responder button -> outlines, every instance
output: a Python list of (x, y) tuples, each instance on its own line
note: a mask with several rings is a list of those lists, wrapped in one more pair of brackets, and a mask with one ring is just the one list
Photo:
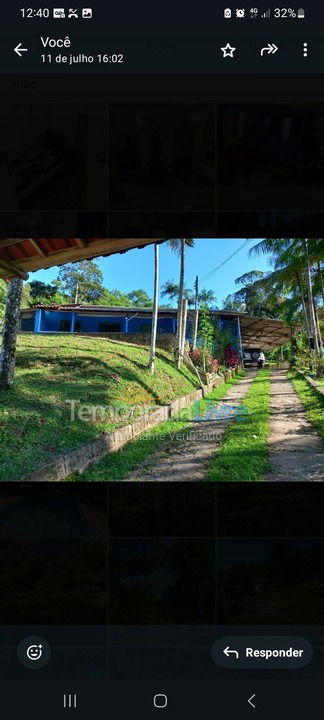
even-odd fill
[(227, 669), (296, 669), (304, 667), (311, 662), (314, 650), (306, 638), (290, 636), (227, 636), (217, 640), (212, 647), (212, 656), (216, 664)]

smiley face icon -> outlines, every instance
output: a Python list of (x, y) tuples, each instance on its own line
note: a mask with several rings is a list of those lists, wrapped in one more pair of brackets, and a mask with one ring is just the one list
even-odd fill
[(29, 660), (34, 661), (39, 661), (42, 656), (42, 647), (43, 647), (40, 643), (39, 645), (33, 644), (28, 647), (26, 653)]
[(33, 670), (38, 670), (44, 667), (51, 660), (51, 648), (47, 640), (42, 637), (34, 635), (23, 639), (18, 645), (17, 652), (19, 662), (26, 668)]

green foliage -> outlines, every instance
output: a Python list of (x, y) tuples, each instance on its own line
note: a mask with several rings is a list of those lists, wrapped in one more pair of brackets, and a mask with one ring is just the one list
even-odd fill
[[(198, 302), (200, 306), (209, 306), (214, 308), (212, 309), (216, 309), (217, 299), (213, 291), (214, 290), (207, 290), (206, 288), (202, 288), (198, 296)], [(193, 299), (194, 301), (194, 296)]]
[(0, 326), (1, 324), (5, 314), (5, 308), (6, 300), (7, 286), (6, 282), (4, 280), (0, 279)]
[(34, 280), (30, 282), (30, 295), (32, 300), (36, 300), (37, 302), (44, 301), (42, 300), (53, 302), (53, 298), (57, 292), (58, 286), (54, 284), (48, 284), (38, 280)]
[(29, 283), (24, 283), (22, 287), (21, 301), (20, 306), (22, 308), (26, 308), (30, 307), (31, 303), (31, 291)]
[[(74, 476), (69, 479), (79, 481), (114, 481), (122, 479), (148, 457), (161, 448), (161, 436), (170, 437), (174, 434), (175, 449), (178, 442), (177, 430), (181, 436), (183, 431), (188, 428), (188, 422), (180, 420), (169, 420), (147, 431), (117, 452), (106, 456), (97, 464), (90, 466), (81, 476)], [(225, 396), (234, 384), (235, 385), (244, 374), (243, 372), (213, 390), (205, 399), (200, 401), (199, 406), (199, 411), (202, 415), (206, 411), (211, 400), (216, 402)]]
[(266, 472), (270, 471), (271, 467), (268, 458), (269, 406), (270, 375), (268, 370), (260, 370), (257, 375), (242, 402), (247, 411), (245, 421), (232, 422), (225, 431), (221, 448), (216, 454), (208, 473), (206, 480), (224, 482), (243, 482), (260, 481)]
[(111, 290), (104, 288), (101, 293), (98, 297), (94, 302), (94, 304), (112, 306), (127, 306), (130, 304), (128, 295), (127, 295), (116, 289)]
[(153, 301), (143, 289), (137, 289), (128, 293), (127, 295), (129, 303), (134, 306), (145, 307), (153, 307)]
[[(10, 393), (0, 392), (0, 480), (16, 480), (23, 475), (54, 459), (58, 455), (73, 449), (97, 437), (101, 433), (126, 424), (128, 413), (132, 411), (134, 417), (143, 412), (143, 406), (165, 405), (176, 397), (193, 392), (198, 386), (197, 377), (185, 366), (179, 372), (174, 366), (172, 353), (161, 349), (157, 351), (154, 377), (148, 370), (148, 348), (110, 342), (99, 338), (81, 336), (41, 335), (24, 333), (18, 336), (15, 384)], [(75, 401), (77, 410), (80, 405), (100, 406), (117, 408), (118, 414), (110, 416), (109, 412), (103, 417), (98, 413), (88, 422), (83, 422), (76, 413), (75, 419), (71, 420), (71, 401)]]
[(306, 410), (308, 419), (315, 428), (319, 435), (324, 439), (324, 396), (315, 389), (316, 388), (311, 387), (307, 381), (297, 373), (293, 371), (289, 373), (289, 377)]
[(222, 309), (232, 311), (238, 311), (243, 303), (239, 300), (235, 299), (234, 295), (232, 294), (228, 294), (230, 295), (227, 295), (223, 302), (223, 304)]
[(103, 290), (103, 275), (99, 267), (94, 261), (84, 260), (78, 262), (65, 264), (60, 268), (56, 284), (62, 292), (67, 294), (72, 302), (82, 302), (91, 303), (97, 301)]
[(213, 353), (221, 365), (226, 366), (226, 361), (225, 352), (228, 347), (237, 347), (237, 339), (233, 337), (232, 333), (230, 328), (222, 328), (216, 321), (213, 327)]
[(202, 349), (212, 351), (213, 346), (214, 334), (214, 324), (211, 317), (210, 312), (207, 305), (205, 305), (200, 309), (198, 332), (198, 339), (200, 340)]
[[(170, 300), (172, 306), (176, 300), (178, 303), (180, 288), (179, 283), (175, 283), (172, 279), (172, 281), (168, 281), (162, 286), (161, 291), (161, 296), (163, 297), (167, 296)], [(194, 305), (194, 296), (190, 290), (185, 287), (184, 290), (184, 299), (187, 299), (189, 305)]]

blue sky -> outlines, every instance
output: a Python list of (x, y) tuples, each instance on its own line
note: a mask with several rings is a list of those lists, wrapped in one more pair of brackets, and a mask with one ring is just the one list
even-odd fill
[[(227, 295), (238, 289), (234, 279), (246, 272), (256, 269), (266, 271), (270, 269), (267, 257), (263, 256), (250, 258), (248, 254), (249, 248), (259, 241), (250, 239), (246, 246), (209, 278), (204, 281), (204, 276), (225, 260), (243, 245), (245, 238), (239, 239), (196, 239), (194, 248), (187, 251), (186, 264), (186, 284), (189, 289), (193, 287), (196, 275), (199, 276), (200, 286), (213, 290), (220, 306)], [(126, 293), (134, 289), (143, 288), (151, 297), (153, 293), (153, 283), (154, 249), (152, 245), (140, 250), (135, 249), (124, 254), (101, 258), (96, 260), (104, 276), (104, 285), (110, 289), (116, 288)], [(179, 260), (176, 254), (170, 251), (166, 243), (160, 246), (160, 286), (168, 280), (178, 281), (179, 269)], [(57, 276), (59, 268), (55, 267), (29, 274), (30, 280), (37, 279), (48, 283)], [(162, 303), (167, 302), (166, 298), (160, 298)]]

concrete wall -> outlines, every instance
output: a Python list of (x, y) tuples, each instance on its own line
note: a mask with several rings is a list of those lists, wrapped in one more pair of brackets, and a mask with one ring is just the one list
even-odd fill
[[(84, 333), (85, 335), (104, 338), (118, 341), (126, 344), (127, 343), (137, 345), (143, 345), (149, 347), (150, 345), (150, 334), (144, 333)], [(163, 348), (167, 349), (171, 347), (175, 347), (175, 335), (166, 333), (157, 333), (157, 347)]]

